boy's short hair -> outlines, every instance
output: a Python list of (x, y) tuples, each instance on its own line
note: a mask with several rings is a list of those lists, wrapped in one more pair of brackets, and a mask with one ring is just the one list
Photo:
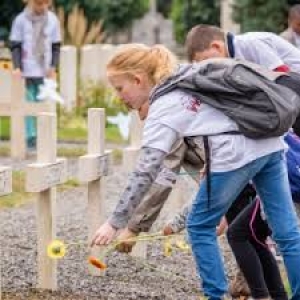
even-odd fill
[(189, 61), (193, 61), (196, 52), (201, 52), (208, 49), (210, 45), (213, 41), (218, 40), (225, 41), (224, 32), (218, 27), (209, 25), (205, 25), (201, 24), (202, 25), (197, 25), (192, 28), (188, 33), (186, 39), (185, 45), (188, 58)]

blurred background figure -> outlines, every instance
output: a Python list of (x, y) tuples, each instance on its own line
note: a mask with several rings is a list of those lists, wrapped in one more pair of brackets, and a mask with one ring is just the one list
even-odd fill
[(291, 43), (298, 48), (300, 48), (300, 4), (298, 4), (293, 6), (289, 9), (288, 20), (288, 27), (285, 31), (281, 33), (281, 37), (282, 37)]

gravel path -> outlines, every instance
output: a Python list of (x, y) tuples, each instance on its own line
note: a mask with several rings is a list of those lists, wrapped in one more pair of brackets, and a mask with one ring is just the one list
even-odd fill
[[(109, 256), (108, 263), (108, 268), (104, 277), (93, 277), (88, 274), (86, 261), (88, 254), (86, 249), (82, 247), (72, 247), (65, 257), (58, 264), (58, 280), (59, 290), (55, 292), (39, 291), (35, 289), (37, 281), (36, 246), (36, 231), (35, 208), (34, 202), (18, 208), (0, 210), (1, 228), (0, 242), (2, 246), (1, 252), (3, 299), (7, 300), (26, 299), (36, 300), (40, 299), (71, 300), (87, 299), (110, 300), (152, 299), (161, 300), (190, 300), (199, 299), (200, 290), (195, 268), (191, 254), (176, 251), (169, 257), (164, 257), (162, 245), (158, 242), (148, 245), (147, 254), (147, 260), (140, 260), (124, 254), (114, 253)], [(85, 186), (58, 193), (57, 206), (57, 226), (58, 238), (66, 242), (87, 240), (86, 210), (87, 200), (87, 191)], [(120, 167), (116, 166), (112, 175), (107, 178), (106, 199), (108, 208), (107, 215), (113, 208), (126, 182), (126, 174), (121, 171)], [(225, 259), (229, 276), (231, 276), (234, 265), (223, 238), (221, 242), (225, 253)], [(75, 161), (70, 161), (69, 166), (70, 175), (77, 173), (77, 166)], [(167, 217), (164, 211), (153, 229), (157, 230)], [(15, 164), (13, 168), (21, 168), (25, 165)], [(156, 270), (150, 269), (147, 264), (155, 266)], [(4, 163), (13, 165), (8, 160)], [(191, 184), (190, 191), (194, 192)]]

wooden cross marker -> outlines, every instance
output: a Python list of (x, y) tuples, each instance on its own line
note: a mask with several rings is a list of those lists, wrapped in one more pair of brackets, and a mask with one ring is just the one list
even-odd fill
[(14, 78), (10, 71), (4, 70), (0, 70), (0, 116), (6, 116), (10, 117), (11, 121), (10, 135), (11, 139), (11, 157), (15, 158), (24, 159), (26, 155), (25, 123), (25, 116), (36, 116), (42, 112), (55, 112), (55, 103), (49, 102), (30, 103), (25, 100), (25, 96), (26, 96), (24, 79)]
[[(106, 220), (105, 212), (105, 202), (104, 200), (105, 184), (103, 176), (107, 176), (111, 167), (110, 153), (105, 151), (105, 110), (102, 108), (92, 108), (88, 110), (88, 154), (79, 158), (79, 181), (83, 183), (88, 183), (88, 210), (89, 232), (88, 240), (90, 242), (99, 226)], [(91, 251), (92, 256), (98, 257), (102, 247), (94, 247)], [(91, 265), (90, 270), (91, 274), (98, 276), (104, 274)]]
[[(12, 192), (12, 173), (10, 168), (6, 167), (1, 167), (0, 165), (0, 196), (3, 196), (8, 194)], [(2, 295), (1, 297), (2, 291), (2, 287), (1, 271), (2, 273), (1, 266), (1, 262), (0, 265), (0, 300), (2, 299)], [(0, 253), (0, 258), (1, 256), (2, 258), (2, 254)], [(1, 253), (2, 252), (1, 249), (0, 247), (0, 251)]]
[(8, 194), (12, 192), (12, 172), (10, 168), (8, 167), (4, 167), (0, 166), (0, 196), (3, 196)]
[(66, 181), (66, 159), (56, 159), (56, 139), (57, 135), (56, 126), (57, 126), (55, 114), (47, 113), (43, 113), (38, 116), (38, 124), (37, 128), (38, 132), (37, 141), (37, 162), (33, 164), (28, 165), (26, 171), (26, 192), (36, 192), (38, 196), (37, 203), (37, 219), (38, 241), (38, 288), (55, 290), (57, 287), (57, 268), (56, 261), (51, 259), (47, 255), (47, 245), (56, 238), (56, 224), (55, 220), (56, 214), (56, 185), (60, 184)]

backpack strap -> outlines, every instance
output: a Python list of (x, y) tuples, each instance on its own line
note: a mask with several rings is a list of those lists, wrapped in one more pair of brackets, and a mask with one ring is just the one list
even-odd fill
[(210, 151), (208, 139), (208, 136), (203, 136), (204, 148), (206, 164), (205, 165), (205, 170), (207, 178), (206, 181), (207, 192), (208, 202), (207, 200), (208, 209), (210, 208), (211, 192), (211, 166)]

